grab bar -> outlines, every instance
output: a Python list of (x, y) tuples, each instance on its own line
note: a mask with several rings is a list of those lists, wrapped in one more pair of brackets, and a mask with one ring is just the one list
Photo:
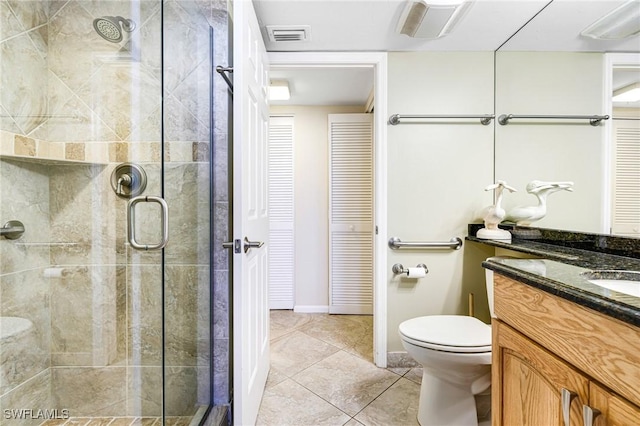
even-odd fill
[(3, 237), (7, 239), (14, 240), (20, 238), (24, 234), (25, 228), (22, 222), (15, 220), (11, 220), (3, 225), (0, 229), (0, 237)]
[(398, 237), (393, 237), (389, 240), (388, 244), (390, 248), (395, 250), (398, 249), (447, 249), (445, 248), (456, 250), (460, 249), (462, 246), (462, 239), (458, 237), (454, 237), (448, 242), (402, 242)]
[(480, 115), (405, 115), (395, 114), (389, 117), (389, 124), (394, 125), (401, 124), (401, 119), (480, 119), (480, 123), (484, 125), (489, 125), (496, 116), (492, 114)]
[(602, 120), (607, 120), (611, 117), (608, 115), (601, 116), (597, 115), (530, 115), (521, 115), (507, 114), (503, 114), (498, 117), (499, 124), (504, 125), (508, 124), (509, 120), (514, 119), (561, 119), (584, 120), (588, 119), (592, 126), (598, 126)]

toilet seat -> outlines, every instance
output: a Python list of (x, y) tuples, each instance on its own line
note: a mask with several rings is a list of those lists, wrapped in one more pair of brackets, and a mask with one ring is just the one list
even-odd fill
[(399, 332), (404, 340), (409, 343), (426, 348), (440, 351), (460, 353), (491, 353), (491, 327), (474, 317), (458, 315), (435, 315), (414, 318), (403, 322), (399, 327)]

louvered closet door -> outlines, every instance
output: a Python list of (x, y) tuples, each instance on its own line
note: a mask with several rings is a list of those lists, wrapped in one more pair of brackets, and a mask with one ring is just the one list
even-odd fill
[(269, 129), (268, 167), (269, 171), (269, 239), (270, 243), (268, 284), (269, 288), (269, 309), (293, 309), (294, 305), (294, 159), (293, 155), (294, 125), (294, 117), (271, 117)]
[(329, 115), (330, 173), (330, 228), (330, 272), (330, 313), (343, 314), (371, 314), (373, 310), (373, 155), (372, 116), (368, 114), (345, 114), (341, 115)]
[(615, 149), (614, 164), (613, 199), (612, 224), (612, 233), (617, 235), (640, 236), (640, 201), (637, 196), (640, 192), (640, 120), (621, 120), (613, 118), (613, 137)]

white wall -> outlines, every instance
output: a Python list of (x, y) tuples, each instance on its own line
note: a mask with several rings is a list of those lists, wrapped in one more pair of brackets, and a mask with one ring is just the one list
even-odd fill
[[(496, 179), (502, 179), (518, 189), (517, 193), (504, 195), (504, 206), (508, 209), (520, 205), (536, 205), (538, 200), (524, 189), (531, 180), (554, 181), (574, 181), (574, 192), (562, 191), (549, 195), (547, 216), (531, 226), (589, 232), (603, 232), (603, 208), (605, 204), (603, 179), (605, 156), (603, 143), (605, 126), (593, 127), (586, 121), (513, 120), (506, 126), (496, 125)], [(496, 114), (547, 115), (604, 115), (604, 56), (600, 53), (536, 52), (497, 52), (496, 57)]]
[[(455, 236), (463, 238), (467, 235), (467, 225), (475, 219), (483, 207), (492, 204), (492, 195), (483, 190), (493, 179), (493, 145), (494, 125), (484, 126), (476, 120), (457, 122), (388, 125), (388, 238), (393, 236), (409, 241), (446, 241)], [(388, 351), (403, 351), (397, 330), (402, 321), (416, 316), (441, 314), (467, 314), (467, 294), (474, 291), (479, 318), (488, 319), (483, 270), (480, 263), (490, 253), (478, 245), (466, 244), (462, 250), (426, 251), (388, 251), (388, 276)], [(388, 114), (492, 114), (494, 109), (494, 94), (493, 79), (494, 61), (493, 52), (404, 52), (388, 54)], [(430, 271), (426, 277), (417, 281), (393, 276), (391, 266), (398, 262), (408, 267), (424, 262)]]
[(272, 106), (270, 111), (272, 115), (293, 115), (295, 120), (294, 129), (294, 186), (295, 220), (294, 230), (295, 238), (295, 306), (298, 310), (311, 310), (317, 307), (328, 307), (329, 302), (328, 275), (328, 211), (329, 207), (328, 146), (328, 114), (363, 112), (363, 106)]

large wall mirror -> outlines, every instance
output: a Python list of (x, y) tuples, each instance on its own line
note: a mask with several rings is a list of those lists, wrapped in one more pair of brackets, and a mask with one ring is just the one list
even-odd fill
[[(640, 88), (640, 33), (620, 39), (617, 33), (640, 27), (640, 1), (555, 0), (542, 3), (540, 12), (496, 51), (496, 82), (495, 109), (496, 117), (513, 115), (511, 119), (496, 120), (495, 143), (495, 178), (506, 181), (519, 192), (505, 195), (503, 202), (508, 212), (514, 206), (536, 205), (539, 200), (525, 189), (534, 180), (548, 182), (573, 182), (572, 191), (562, 190), (548, 195), (546, 216), (530, 226), (595, 233), (604, 233), (640, 237), (640, 101), (613, 102), (614, 94), (629, 93), (635, 87)], [(581, 116), (611, 116), (607, 119), (594, 123)]]

